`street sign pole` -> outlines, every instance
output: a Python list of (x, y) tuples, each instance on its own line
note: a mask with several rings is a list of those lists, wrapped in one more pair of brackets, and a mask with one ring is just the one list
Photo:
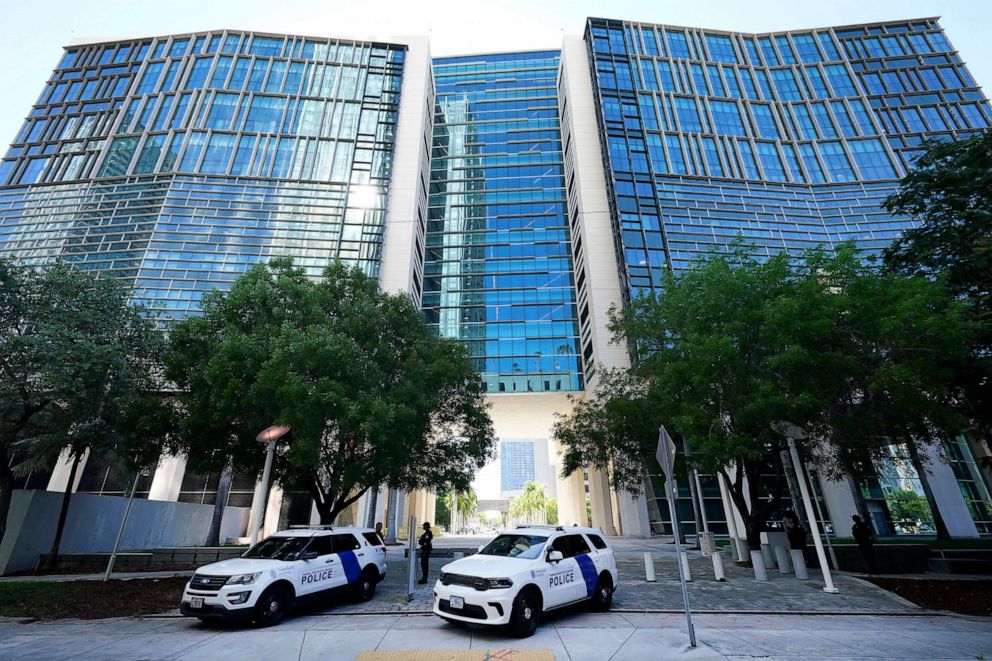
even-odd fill
[(666, 477), (666, 491), (675, 543), (681, 588), (691, 647), (695, 648), (697, 644), (689, 605), (687, 584), (682, 559), (682, 549), (680, 541), (680, 529), (676, 505), (676, 492), (674, 486), (673, 470), (675, 455), (675, 445), (663, 425), (659, 429), (659, 439), (656, 454), (657, 459), (661, 465)]
[(415, 589), (416, 551), (416, 516), (411, 514), (409, 522), (408, 557), (408, 584), (407, 601), (409, 602), (413, 600)]

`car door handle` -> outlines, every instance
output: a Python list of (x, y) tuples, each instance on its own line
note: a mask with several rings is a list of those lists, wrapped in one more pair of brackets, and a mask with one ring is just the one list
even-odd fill
[(365, 555), (365, 553), (363, 552), (358, 552), (360, 553), (356, 553), (356, 557), (357, 556), (361, 557)]
[(334, 562), (334, 560), (332, 559), (327, 559), (329, 560), (325, 560), (325, 564), (329, 564)]

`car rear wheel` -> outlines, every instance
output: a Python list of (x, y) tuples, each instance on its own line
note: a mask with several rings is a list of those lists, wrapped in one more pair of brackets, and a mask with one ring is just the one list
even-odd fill
[(256, 604), (253, 621), (257, 626), (266, 627), (276, 625), (282, 620), (288, 611), (292, 600), (292, 594), (283, 586), (273, 586), (263, 593)]
[(519, 594), (514, 601), (510, 619), (510, 627), (513, 634), (521, 638), (530, 637), (536, 630), (540, 621), (542, 610), (541, 598), (535, 590), (525, 589)]
[(591, 601), (593, 610), (601, 612), (609, 611), (611, 607), (614, 589), (612, 579), (609, 574), (604, 572), (598, 579)]

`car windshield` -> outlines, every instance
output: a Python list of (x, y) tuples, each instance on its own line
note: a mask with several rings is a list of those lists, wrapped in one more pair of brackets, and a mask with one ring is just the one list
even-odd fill
[(307, 537), (289, 537), (273, 536), (264, 540), (253, 547), (242, 556), (243, 558), (286, 560), (295, 560), (297, 555), (311, 539)]
[(548, 537), (518, 534), (503, 534), (494, 539), (481, 550), (479, 554), (528, 559), (534, 559), (538, 557), (547, 541)]

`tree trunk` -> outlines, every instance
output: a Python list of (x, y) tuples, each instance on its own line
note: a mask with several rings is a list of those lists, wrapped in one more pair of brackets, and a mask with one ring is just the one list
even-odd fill
[(805, 507), (802, 500), (799, 485), (798, 478), (793, 465), (790, 451), (787, 447), (778, 452), (790, 495), (793, 510), (797, 515), (801, 524), (805, 530), (810, 531), (811, 529), (806, 516)]
[(78, 466), (81, 460), (81, 453), (74, 453), (68, 478), (62, 501), (54, 539), (45, 568), (52, 569), (57, 567), (61, 543), (75, 481)]
[(388, 491), (388, 496), (386, 516), (386, 544), (396, 544), (397, 505), (398, 495), (398, 489), (390, 488)]
[(369, 503), (368, 513), (366, 519), (366, 527), (370, 528), (374, 527), (378, 496), (379, 486), (377, 485), (371, 489)]
[(6, 532), (7, 523), (7, 519), (11, 504), (14, 485), (14, 477), (9, 465), (9, 459), (6, 452), (0, 452), (0, 542), (2, 542)]
[(221, 473), (218, 484), (210, 528), (207, 537), (205, 546), (215, 546), (219, 545), (221, 528), (224, 514), (227, 504), (233, 478), (233, 473), (230, 466), (225, 466)]

